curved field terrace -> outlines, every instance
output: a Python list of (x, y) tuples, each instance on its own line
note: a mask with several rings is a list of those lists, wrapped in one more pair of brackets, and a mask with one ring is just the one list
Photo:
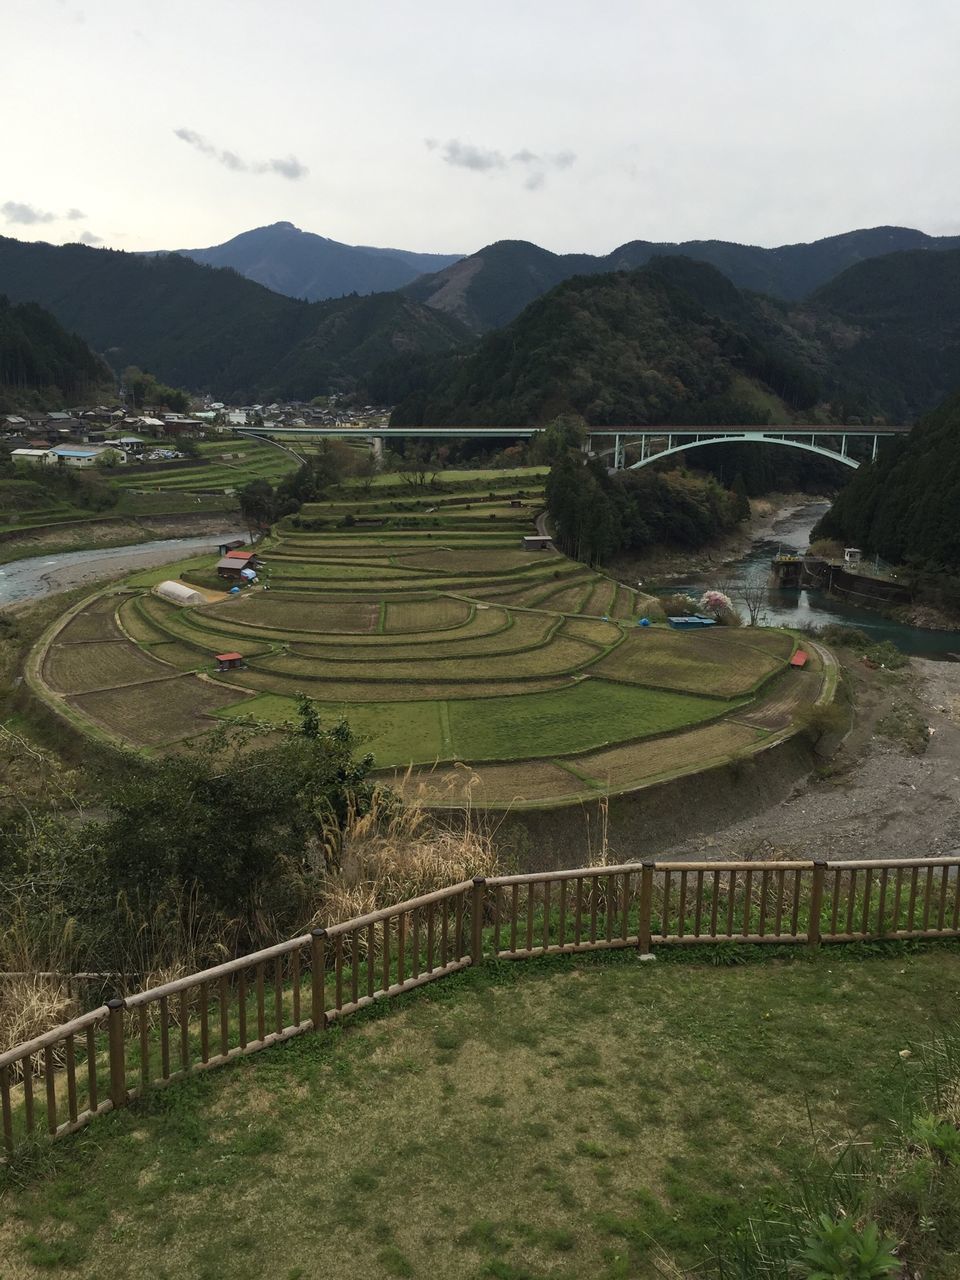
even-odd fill
[[(378, 770), (435, 806), (476, 803), (491, 808), (561, 804), (635, 788), (749, 753), (790, 733), (801, 709), (833, 692), (830, 657), (812, 645), (805, 671), (790, 669), (796, 639), (781, 629), (715, 627), (696, 634), (671, 631), (653, 600), (553, 551), (523, 548), (542, 504), (539, 476), (510, 476), (441, 497), (394, 496), (382, 489), (307, 507), (260, 545), (260, 581), (234, 595), (215, 571), (215, 555), (140, 575), (72, 610), (36, 649), (31, 666), (33, 682), (47, 701), (87, 731), (149, 751), (163, 750), (232, 721), (273, 733), (295, 723), (297, 694), (310, 695), (327, 721), (345, 716), (373, 753)], [(160, 598), (150, 588), (178, 571), (182, 581), (202, 591), (206, 603), (184, 607)], [(241, 654), (240, 666), (220, 672), (215, 654)]]

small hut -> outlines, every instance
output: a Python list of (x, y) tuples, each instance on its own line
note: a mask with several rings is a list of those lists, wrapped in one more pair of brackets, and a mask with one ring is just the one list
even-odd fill
[(240, 668), (242, 664), (242, 654), (235, 652), (224, 653), (214, 656), (217, 663), (217, 671), (222, 672)]

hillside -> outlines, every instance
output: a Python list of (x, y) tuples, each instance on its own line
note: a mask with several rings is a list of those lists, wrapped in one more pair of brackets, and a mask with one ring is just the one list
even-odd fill
[[(789, 421), (787, 404), (807, 408), (818, 395), (819, 384), (810, 346), (795, 335), (775, 305), (740, 294), (716, 269), (681, 258), (663, 259), (638, 272), (574, 277), (532, 304), (506, 329), (486, 335), (473, 353), (423, 366), (420, 381), (396, 407), (393, 424), (543, 422), (562, 412), (575, 412), (591, 424), (733, 422), (765, 421), (770, 410)], [(784, 398), (778, 404), (771, 389)]]
[(955, 393), (934, 411), (923, 417), (908, 437), (883, 452), (875, 464), (861, 468), (816, 529), (815, 536), (836, 537), (896, 563), (911, 561), (952, 574), (960, 573), (960, 393)]
[(426, 272), (437, 272), (458, 261), (460, 255), (433, 254), (345, 244), (300, 229), (288, 222), (280, 222), (241, 233), (220, 245), (198, 249), (185, 249), (175, 251), (203, 265), (231, 268), (245, 277), (281, 294), (312, 301), (341, 297), (352, 293), (367, 294), (396, 290)]
[(82, 399), (107, 397), (113, 390), (113, 381), (109, 371), (80, 337), (65, 330), (50, 313), (35, 303), (14, 304), (0, 293), (0, 410), (9, 412), (22, 408), (58, 409)]
[(766, 248), (713, 240), (676, 243), (628, 242), (603, 257), (584, 254), (557, 255), (526, 241), (499, 241), (408, 287), (409, 296), (454, 316), (479, 333), (509, 323), (528, 303), (575, 274), (597, 274), (639, 268), (657, 257), (680, 254), (713, 265), (739, 288), (753, 290), (786, 300), (800, 299), (859, 261), (902, 250), (939, 251), (960, 248), (960, 237), (933, 237), (909, 228), (884, 227), (855, 231), (809, 243)]
[(852, 396), (872, 410), (907, 419), (934, 406), (960, 384), (960, 248), (932, 255), (925, 252), (897, 253), (853, 266), (811, 296), (811, 310), (835, 330), (836, 375)]
[(274, 395), (315, 395), (352, 382), (379, 361), (398, 354), (447, 350), (469, 337), (456, 321), (395, 294), (311, 304), (284, 297), (229, 271), (205, 267), (175, 255), (153, 257), (75, 245), (55, 246), (0, 237), (0, 289), (16, 301), (35, 301), (49, 308), (62, 324), (75, 330), (117, 370), (131, 364), (146, 368), (167, 383), (238, 400)]

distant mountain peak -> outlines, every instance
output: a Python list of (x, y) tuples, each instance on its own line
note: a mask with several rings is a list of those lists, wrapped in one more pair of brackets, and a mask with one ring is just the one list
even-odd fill
[(179, 254), (205, 265), (231, 268), (240, 274), (281, 294), (314, 301), (355, 294), (364, 295), (397, 290), (424, 274), (436, 272), (458, 261), (461, 255), (425, 254), (397, 249), (345, 244), (300, 228), (291, 222), (283, 220), (242, 232), (222, 244), (205, 248), (177, 250)]

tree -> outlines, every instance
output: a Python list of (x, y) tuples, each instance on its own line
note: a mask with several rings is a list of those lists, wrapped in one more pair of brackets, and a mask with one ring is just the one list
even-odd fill
[(360, 486), (364, 495), (369, 493), (374, 479), (377, 473), (377, 460), (372, 450), (357, 464), (356, 474), (360, 481)]
[(735, 519), (739, 522), (749, 520), (751, 516), (751, 509), (746, 485), (742, 473), (738, 471), (731, 485), (731, 491), (734, 496), (733, 510)]
[(275, 507), (275, 492), (272, 485), (264, 479), (253, 479), (240, 489), (238, 496), (241, 513), (248, 526), (252, 530), (262, 531), (268, 529), (273, 522)]
[(373, 790), (367, 776), (373, 764), (372, 755), (357, 755), (358, 742), (343, 719), (325, 729), (312, 701), (300, 697), (299, 728), (277, 745), (255, 748), (234, 735), (146, 764), (106, 797), (107, 818), (95, 832), (101, 870), (109, 890), (138, 900), (142, 909), (175, 896), (185, 886), (194, 886), (208, 906), (241, 919), (245, 932), (252, 935), (261, 899), (286, 863), (303, 868), (339, 864), (339, 837), (350, 812), (365, 812)]
[(765, 576), (761, 574), (754, 574), (743, 581), (740, 588), (740, 594), (747, 608), (750, 626), (762, 625), (767, 599), (768, 586)]

